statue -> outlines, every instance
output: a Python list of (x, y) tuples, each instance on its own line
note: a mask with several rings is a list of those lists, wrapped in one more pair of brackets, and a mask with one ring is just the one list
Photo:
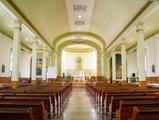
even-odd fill
[(78, 57), (76, 61), (76, 70), (81, 70), (82, 69), (81, 62), (82, 62), (81, 57)]

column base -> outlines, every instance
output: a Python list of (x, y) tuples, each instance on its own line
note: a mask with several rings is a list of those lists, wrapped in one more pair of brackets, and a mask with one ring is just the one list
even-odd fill
[(18, 88), (18, 85), (19, 81), (11, 81), (11, 88), (14, 89)]
[(31, 80), (31, 85), (35, 86), (36, 84), (36, 80)]
[(127, 84), (127, 80), (121, 80), (120, 83), (123, 84)]
[(112, 83), (115, 84), (119, 84), (120, 82), (120, 80), (112, 80)]
[(46, 80), (41, 80), (41, 84), (44, 85), (46, 84)]
[(139, 87), (146, 87), (146, 81), (139, 81)]

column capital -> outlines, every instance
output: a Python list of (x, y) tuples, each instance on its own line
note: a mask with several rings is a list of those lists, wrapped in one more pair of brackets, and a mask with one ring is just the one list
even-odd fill
[(136, 28), (136, 32), (143, 31), (144, 31), (144, 22), (139, 22), (138, 24), (137, 22)]
[(15, 20), (14, 23), (14, 29), (22, 30), (21, 25), (22, 27), (22, 23), (18, 20)]
[(121, 45), (125, 45), (126, 43), (126, 39), (124, 37), (121, 42)]
[(33, 39), (32, 43), (34, 44), (38, 44), (38, 37), (34, 36)]
[(47, 48), (45, 46), (43, 49), (43, 52), (47, 52)]
[(126, 43), (122, 43), (121, 45), (121, 49), (126, 49)]
[(108, 51), (106, 54), (106, 57), (110, 57), (110, 53)]
[(115, 48), (114, 49), (113, 48), (111, 52), (115, 52), (116, 51)]

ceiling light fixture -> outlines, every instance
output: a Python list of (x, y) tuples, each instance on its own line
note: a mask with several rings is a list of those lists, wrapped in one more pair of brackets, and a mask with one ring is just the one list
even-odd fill
[(78, 27), (79, 31), (81, 28), (82, 27)]
[(147, 27), (146, 26), (146, 30), (149, 30), (151, 28)]
[(133, 42), (135, 40), (131, 39), (130, 38), (130, 42)]
[(24, 39), (27, 41), (30, 39), (26, 38)]
[(8, 26), (10, 29), (14, 27), (12, 25), (8, 25)]
[(80, 15), (78, 15), (78, 18), (82, 18), (82, 16)]

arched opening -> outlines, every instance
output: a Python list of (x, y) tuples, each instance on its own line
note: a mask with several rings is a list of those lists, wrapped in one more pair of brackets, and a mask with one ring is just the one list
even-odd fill
[(101, 63), (102, 65), (101, 60), (102, 59), (100, 59), (102, 55), (101, 52), (102, 52), (102, 48), (97, 43), (87, 40), (82, 40), (78, 41), (72, 40), (68, 40), (60, 44), (56, 47), (56, 51), (57, 55), (56, 63), (58, 74), (60, 77), (62, 74), (61, 68), (62, 62), (62, 51), (63, 51), (65, 47), (72, 45), (80, 46), (85, 45), (89, 46), (96, 51), (96, 60), (97, 58), (96, 63), (97, 63), (96, 66), (96, 76), (100, 76), (102, 70)]

